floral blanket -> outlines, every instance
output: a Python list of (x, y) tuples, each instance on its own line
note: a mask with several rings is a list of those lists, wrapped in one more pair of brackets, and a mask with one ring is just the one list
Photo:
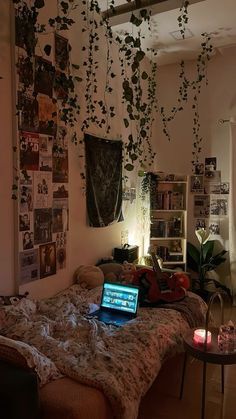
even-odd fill
[(182, 350), (182, 335), (190, 327), (203, 325), (206, 307), (200, 298), (190, 292), (178, 309), (178, 303), (174, 307), (140, 308), (137, 317), (120, 328), (111, 325), (107, 325), (86, 316), (92, 303), (99, 303), (101, 295), (101, 287), (89, 291), (83, 289), (78, 285), (74, 285), (67, 290), (54, 297), (36, 302), (26, 299), (21, 300), (17, 305), (0, 308), (0, 343), (9, 338), (14, 340), (17, 348), (28, 360), (30, 366), (34, 365), (42, 385), (63, 375), (70, 377), (78, 381), (101, 389), (110, 402), (115, 416), (120, 419), (137, 419), (140, 400), (149, 388), (156, 377), (164, 359)]

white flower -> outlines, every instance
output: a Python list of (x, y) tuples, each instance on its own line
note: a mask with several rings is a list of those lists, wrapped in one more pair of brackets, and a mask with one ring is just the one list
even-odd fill
[(200, 229), (195, 230), (195, 233), (197, 237), (200, 244), (203, 245), (209, 240), (211, 232), (210, 234), (210, 232), (205, 230), (204, 228), (200, 228)]

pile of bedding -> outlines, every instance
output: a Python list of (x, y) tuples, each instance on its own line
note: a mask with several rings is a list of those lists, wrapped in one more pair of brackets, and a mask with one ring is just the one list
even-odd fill
[(16, 347), (27, 360), (29, 366), (34, 367), (38, 374), (41, 385), (64, 375), (85, 384), (101, 389), (110, 402), (115, 416), (120, 419), (135, 419), (138, 414), (138, 409), (141, 397), (145, 394), (158, 374), (164, 359), (182, 350), (182, 335), (191, 327), (195, 327), (204, 324), (206, 306), (199, 297), (190, 292), (182, 302), (156, 308), (139, 308), (137, 317), (120, 328), (111, 325), (107, 325), (87, 316), (92, 303), (99, 303), (101, 295), (101, 286), (89, 291), (82, 288), (78, 285), (74, 285), (67, 290), (54, 297), (35, 302), (28, 299), (22, 299), (15, 306), (0, 307), (0, 344), (7, 338), (12, 338), (11, 345)]

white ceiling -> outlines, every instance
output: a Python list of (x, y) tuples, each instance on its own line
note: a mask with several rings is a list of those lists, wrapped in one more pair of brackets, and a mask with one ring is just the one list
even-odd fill
[[(179, 15), (179, 4), (181, 4), (181, 0), (167, 0), (153, 7), (153, 12), (151, 20), (151, 34), (148, 28), (143, 26), (143, 48), (154, 47), (158, 52), (157, 60), (159, 64), (168, 64), (178, 62), (182, 59), (189, 60), (196, 58), (199, 51), (202, 40), (201, 34), (204, 32), (211, 34), (211, 42), (213, 46), (221, 52), (226, 47), (236, 46), (236, 0), (190, 0), (190, 5), (188, 11), (189, 20), (186, 27), (190, 30), (191, 38), (185, 39), (175, 40), (170, 32), (179, 31), (177, 19)], [(135, 34), (135, 28), (128, 22), (130, 14), (125, 14), (112, 18), (111, 22), (113, 29), (121, 35), (127, 32)], [(100, 0), (99, 2), (103, 10), (107, 9), (107, 0)], [(126, 3), (126, 0), (115, 0), (115, 6)]]

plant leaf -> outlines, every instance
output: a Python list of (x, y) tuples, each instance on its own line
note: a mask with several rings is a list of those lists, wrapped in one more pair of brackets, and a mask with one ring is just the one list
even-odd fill
[(214, 247), (214, 242), (216, 241), (212, 240), (210, 240), (206, 242), (203, 246), (203, 262), (205, 263), (209, 261), (212, 256)]

